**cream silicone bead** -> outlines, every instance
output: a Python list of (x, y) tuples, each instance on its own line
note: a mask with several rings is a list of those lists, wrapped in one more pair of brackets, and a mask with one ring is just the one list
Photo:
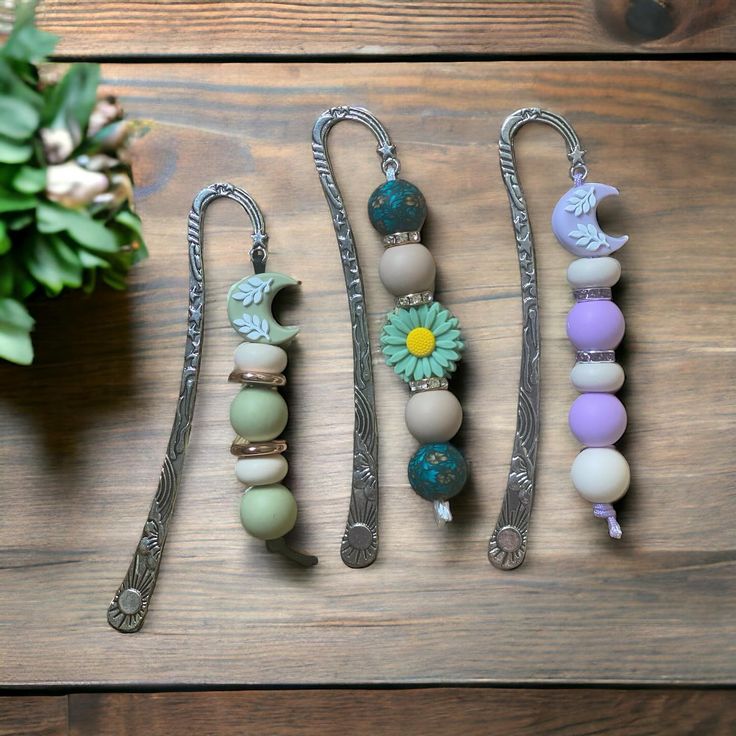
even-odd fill
[(281, 374), (287, 366), (288, 358), (286, 351), (279, 346), (260, 343), (244, 342), (235, 349), (234, 358), (235, 366), (241, 372), (260, 372), (274, 374)]
[(379, 277), (385, 288), (394, 296), (399, 296), (426, 291), (433, 291), (436, 273), (436, 267), (433, 256), (422, 243), (409, 243), (403, 245), (391, 246), (385, 249), (379, 264)]
[(573, 289), (589, 287), (611, 287), (619, 281), (621, 274), (621, 266), (617, 259), (607, 256), (576, 259), (570, 264), (567, 271), (567, 281)]
[(576, 489), (584, 499), (594, 504), (612, 504), (624, 496), (628, 489), (630, 482), (630, 469), (628, 463), (622, 454), (612, 447), (596, 448), (591, 447), (585, 449), (575, 458), (571, 470), (571, 479)]
[(572, 385), (581, 393), (589, 392), (610, 393), (618, 391), (623, 385), (625, 378), (624, 370), (617, 362), (577, 362), (571, 371), (570, 378)]
[(288, 462), (281, 454), (258, 457), (244, 457), (237, 460), (235, 473), (238, 480), (248, 487), (278, 483), (283, 480), (288, 471)]
[(463, 415), (462, 406), (456, 397), (449, 390), (429, 390), (416, 393), (407, 402), (405, 410), (405, 420), (410, 433), (421, 443), (425, 444), (449, 441), (458, 431), (462, 423)]

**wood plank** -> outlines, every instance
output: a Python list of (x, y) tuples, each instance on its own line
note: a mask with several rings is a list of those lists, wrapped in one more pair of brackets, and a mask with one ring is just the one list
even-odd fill
[(59, 53), (68, 56), (106, 55), (121, 56), (220, 54), (300, 55), (465, 54), (520, 55), (591, 53), (731, 52), (736, 51), (736, 8), (727, 0), (673, 0), (665, 4), (655, 0), (619, 0), (608, 1), (562, 0), (541, 3), (537, 0), (470, 0), (450, 3), (439, 0), (374, 0), (356, 3), (316, 0), (287, 2), (254, 0), (181, 2), (169, 0), (143, 2), (80, 0), (43, 0), (38, 13), (43, 27), (62, 36)]
[[(0, 684), (229, 684), (736, 683), (736, 581), (732, 531), (736, 526), (733, 386), (736, 376), (732, 174), (736, 161), (736, 63), (610, 62), (551, 64), (179, 65), (105, 66), (104, 75), (134, 115), (151, 119), (151, 132), (137, 148), (138, 196), (152, 257), (133, 273), (131, 291), (36, 305), (38, 361), (31, 369), (0, 365), (0, 503), (3, 533), (0, 539)], [(403, 425), (406, 390), (375, 355), (381, 445), (382, 549), (376, 566), (351, 572), (339, 560), (351, 465), (353, 412), (350, 334), (342, 275), (329, 216), (314, 171), (309, 143), (312, 121), (327, 106), (346, 102), (365, 104), (383, 119), (397, 143), (405, 176), (423, 188), (432, 212), (425, 239), (439, 262), (438, 296), (461, 320), (469, 349), (456, 387), (467, 418), (459, 442), (472, 464), (472, 484), (455, 502), (456, 523), (438, 531), (428, 505), (408, 489), (405, 464), (415, 445)], [(563, 329), (571, 298), (563, 276), (569, 258), (548, 232), (548, 213), (569, 184), (562, 142), (550, 130), (529, 128), (520, 139), (520, 164), (538, 240), (541, 288), (543, 404), (538, 492), (527, 564), (515, 573), (499, 573), (485, 561), (486, 541), (500, 508), (514, 431), (520, 343), (518, 272), (506, 197), (498, 174), (495, 142), (503, 116), (526, 102), (559, 111), (573, 120), (588, 151), (593, 178), (621, 186), (622, 195), (607, 215), (612, 229), (632, 236), (620, 255), (625, 277), (615, 295), (627, 318), (625, 399), (631, 422), (623, 446), (633, 469), (632, 491), (620, 508), (625, 539), (613, 544), (569, 484), (569, 468), (578, 448), (566, 429), (566, 414), (575, 394), (567, 381), (573, 357)], [(231, 180), (248, 188), (264, 208), (272, 238), (271, 266), (302, 278), (300, 297), (284, 301), (284, 319), (302, 326), (290, 370), (290, 479), (301, 509), (295, 543), (321, 556), (320, 566), (305, 573), (270, 555), (240, 529), (227, 414), (234, 387), (226, 382), (237, 338), (226, 325), (222, 305), (229, 284), (248, 272), (246, 222), (235, 206), (215, 206), (210, 214), (206, 260), (209, 297), (206, 346), (192, 443), (154, 605), (142, 634), (124, 637), (108, 628), (104, 611), (125, 570), (155, 487), (178, 387), (187, 296), (186, 217), (194, 192), (215, 180)], [(368, 131), (346, 123), (335, 130), (331, 148), (362, 256), (371, 331), (375, 339), (391, 301), (376, 277), (381, 246), (363, 214), (366, 200), (381, 178)]]
[(680, 736), (693, 734), (730, 735), (736, 730), (736, 699), (732, 691), (600, 690), (539, 689), (535, 690), (435, 688), (392, 691), (349, 690), (206, 692), (133, 694), (129, 693), (74, 694), (70, 696), (70, 736), (125, 736), (132, 733), (205, 733), (212, 736), (246, 733), (250, 736), (291, 736), (296, 733), (306, 736), (372, 736), (377, 733), (410, 736), (445, 736), (449, 733), (460, 733), (464, 736), (485, 736), (490, 732), (514, 736), (534, 736), (557, 733), (574, 736), (604, 733), (608, 736), (642, 736), (656, 733)]
[(0, 736), (67, 736), (68, 732), (67, 715), (67, 696), (14, 696), (0, 695)]

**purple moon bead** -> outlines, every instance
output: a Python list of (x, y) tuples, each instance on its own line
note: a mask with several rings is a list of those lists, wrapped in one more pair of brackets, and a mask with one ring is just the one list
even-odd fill
[(603, 393), (584, 393), (579, 396), (571, 406), (569, 414), (569, 422), (570, 428), (575, 437), (584, 445), (588, 447), (604, 447), (612, 445), (620, 439), (627, 427), (627, 415), (624, 405), (615, 395)]
[(593, 300), (577, 302), (567, 315), (567, 334), (569, 339), (578, 350), (614, 350), (622, 340), (625, 330), (625, 323), (623, 314), (616, 304), (608, 300)]

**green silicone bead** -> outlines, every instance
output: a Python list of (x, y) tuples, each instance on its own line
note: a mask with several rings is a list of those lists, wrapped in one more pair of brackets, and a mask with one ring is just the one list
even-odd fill
[(368, 214), (373, 227), (383, 235), (420, 230), (426, 218), (427, 212), (427, 205), (421, 192), (414, 184), (402, 179), (388, 181), (380, 185), (371, 195), (368, 202)]
[(288, 419), (288, 406), (276, 389), (250, 386), (242, 389), (233, 400), (230, 407), (230, 422), (235, 432), (241, 437), (250, 441), (258, 442), (269, 441), (279, 436), (286, 426)]
[(297, 506), (293, 494), (284, 486), (279, 484), (252, 487), (244, 494), (241, 501), (240, 512), (241, 522), (245, 530), (251, 535), (262, 540), (271, 540), (284, 536), (294, 527), (297, 517)]

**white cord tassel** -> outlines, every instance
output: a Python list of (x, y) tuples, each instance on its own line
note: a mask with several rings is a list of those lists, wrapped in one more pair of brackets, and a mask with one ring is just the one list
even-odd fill
[(451, 513), (449, 501), (434, 501), (434, 509), (435, 519), (438, 526), (442, 526), (446, 523), (451, 522), (453, 517)]

